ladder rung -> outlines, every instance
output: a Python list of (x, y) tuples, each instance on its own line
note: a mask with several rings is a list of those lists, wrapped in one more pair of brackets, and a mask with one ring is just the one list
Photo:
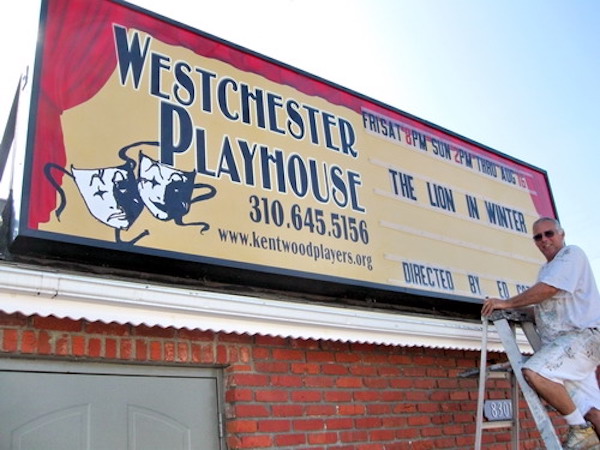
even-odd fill
[(507, 372), (488, 372), (487, 374), (487, 378), (490, 379), (510, 379), (511, 375), (511, 373)]
[(483, 422), (482, 425), (482, 429), (494, 429), (499, 428), (512, 427), (513, 425), (513, 421), (511, 420), (502, 420), (500, 421), (495, 421)]

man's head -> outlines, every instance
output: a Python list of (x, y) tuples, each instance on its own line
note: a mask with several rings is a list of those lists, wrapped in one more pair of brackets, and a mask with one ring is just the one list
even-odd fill
[(547, 261), (551, 261), (556, 255), (565, 245), (565, 233), (560, 224), (556, 219), (548, 217), (542, 217), (534, 222), (533, 227), (533, 238), (536, 245), (541, 252), (546, 257)]

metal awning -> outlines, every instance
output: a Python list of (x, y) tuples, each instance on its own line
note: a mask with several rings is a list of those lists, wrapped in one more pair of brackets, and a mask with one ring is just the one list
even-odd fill
[[(217, 332), (258, 335), (403, 346), (472, 350), (480, 350), (482, 327), (480, 323), (382, 311), (365, 310), (356, 308), (328, 306), (306, 302), (267, 299), (249, 295), (240, 295), (187, 288), (178, 288), (149, 283), (118, 280), (107, 277), (74, 274), (21, 264), (1, 263), (0, 268), (0, 309), (6, 313), (16, 313), (112, 323), (207, 330)], [(488, 349), (503, 351), (496, 333), (491, 333), (488, 342)], [(521, 335), (518, 342), (527, 347), (526, 338)]]

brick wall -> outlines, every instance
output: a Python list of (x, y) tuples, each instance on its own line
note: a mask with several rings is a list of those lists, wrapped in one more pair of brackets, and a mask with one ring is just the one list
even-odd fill
[[(0, 314), (0, 356), (24, 355), (31, 357), (79, 359), (83, 361), (150, 362), (189, 365), (224, 365), (227, 442), (230, 449), (266, 448), (271, 449), (351, 450), (416, 449), (471, 449), (474, 441), (477, 379), (457, 377), (460, 372), (479, 365), (479, 352), (400, 347), (216, 333), (194, 330), (96, 323), (75, 320)], [(523, 404), (520, 412), (522, 449), (540, 448), (539, 436)], [(484, 432), (485, 449), (511, 449), (509, 430)], [(493, 381), (491, 398), (509, 398), (507, 381)], [(502, 360), (501, 354), (491, 356)]]

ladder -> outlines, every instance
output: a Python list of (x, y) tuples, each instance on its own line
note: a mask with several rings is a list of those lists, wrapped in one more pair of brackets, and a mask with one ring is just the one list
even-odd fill
[[(479, 372), (479, 385), (476, 422), (475, 450), (481, 450), (482, 434), (484, 429), (497, 428), (505, 426), (512, 426), (512, 443), (514, 449), (518, 449), (519, 437), (518, 407), (519, 397), (519, 387), (525, 399), (547, 450), (562, 450), (562, 446), (546, 409), (538, 395), (529, 385), (522, 375), (522, 367), (527, 358), (521, 352), (517, 344), (515, 334), (516, 325), (520, 325), (534, 352), (540, 348), (541, 342), (530, 315), (524, 312), (516, 310), (496, 310), (488, 317), (482, 317), (483, 330), (480, 365)], [(512, 421), (484, 422), (483, 418), (486, 383), (488, 378), (493, 378), (494, 374), (502, 370), (509, 374), (511, 382)], [(494, 325), (509, 360), (508, 364), (488, 366), (487, 359), (488, 326), (491, 321)]]

